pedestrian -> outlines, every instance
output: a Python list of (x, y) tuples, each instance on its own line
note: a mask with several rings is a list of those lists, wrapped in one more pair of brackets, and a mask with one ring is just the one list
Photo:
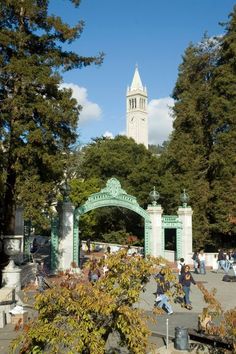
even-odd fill
[(38, 286), (38, 290), (41, 294), (44, 291), (45, 287), (45, 283), (44, 278), (45, 274), (44, 270), (43, 263), (39, 262), (37, 265), (36, 276)]
[(192, 258), (194, 265), (193, 263), (194, 268), (194, 272), (195, 274), (199, 274), (199, 273), (198, 269), (200, 264), (199, 258), (199, 254), (196, 250), (193, 254)]
[(92, 252), (91, 251), (91, 242), (90, 238), (89, 239), (88, 238), (86, 242), (88, 253)]
[(225, 255), (223, 249), (219, 249), (218, 252), (218, 265), (217, 274), (220, 269), (226, 270), (225, 269)]
[(206, 259), (205, 254), (203, 249), (201, 250), (200, 251), (198, 257), (199, 258), (200, 266), (200, 274), (206, 274), (206, 269), (205, 265)]
[(89, 281), (92, 283), (94, 283), (99, 280), (99, 279), (101, 275), (101, 274), (98, 263), (96, 258), (94, 258), (91, 263), (90, 266), (88, 276)]
[(212, 270), (213, 272), (217, 272), (218, 268), (218, 257), (216, 253), (213, 258), (212, 266)]
[(190, 268), (187, 264), (185, 267), (184, 273), (181, 276), (179, 281), (182, 286), (184, 294), (184, 306), (191, 311), (192, 307), (190, 299), (190, 287), (192, 282), (195, 286), (196, 284), (196, 283), (192, 276), (192, 275), (190, 272)]
[(184, 271), (185, 263), (184, 258), (180, 258), (177, 264), (179, 278), (179, 280), (181, 275)]
[(231, 265), (233, 262), (231, 258), (232, 258), (231, 253), (231, 251), (227, 251), (229, 252), (226, 252), (225, 257), (225, 269), (224, 269), (226, 274), (228, 274), (229, 271), (231, 267)]
[(173, 314), (173, 310), (172, 307), (169, 302), (169, 298), (166, 294), (166, 293), (170, 288), (170, 283), (165, 278), (165, 271), (163, 267), (155, 277), (155, 278), (157, 282), (157, 287), (156, 294), (155, 305), (153, 306), (156, 306), (162, 309), (163, 308), (166, 310), (168, 315), (169, 315)]
[(233, 273), (234, 271), (234, 275), (236, 278), (236, 261), (234, 261), (232, 265)]
[(108, 245), (107, 250), (104, 254), (104, 258), (103, 256), (104, 260), (103, 272), (104, 276), (108, 271), (109, 270), (106, 263), (106, 260), (111, 253), (111, 247), (109, 246)]

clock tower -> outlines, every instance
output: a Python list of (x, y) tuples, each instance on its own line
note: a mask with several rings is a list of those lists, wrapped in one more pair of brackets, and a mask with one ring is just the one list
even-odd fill
[(126, 103), (126, 133), (127, 137), (132, 138), (139, 144), (144, 144), (147, 149), (148, 147), (148, 124), (147, 103), (148, 105), (147, 89), (142, 84), (137, 66), (136, 66), (134, 75), (133, 80), (131, 86), (127, 88)]

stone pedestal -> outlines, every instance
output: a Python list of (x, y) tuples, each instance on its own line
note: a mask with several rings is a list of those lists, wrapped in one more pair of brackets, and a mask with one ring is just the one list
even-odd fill
[(19, 255), (21, 248), (22, 242), (22, 238), (14, 235), (6, 235), (8, 236), (4, 236), (4, 252), (10, 257), (10, 261), (8, 265), (3, 269), (2, 274), (2, 282), (5, 286), (15, 288), (16, 292), (17, 291), (21, 290), (21, 269), (17, 266), (15, 265), (14, 261), (14, 257), (18, 255)]
[(60, 221), (59, 243), (58, 252), (59, 259), (58, 260), (58, 269), (61, 270), (65, 270), (70, 269), (71, 265), (72, 260), (73, 262), (73, 223), (74, 207), (71, 202), (63, 202), (61, 208), (59, 217)]
[(193, 212), (191, 207), (179, 207), (177, 213), (179, 218), (182, 223), (182, 240), (181, 245), (182, 243), (181, 252), (181, 257), (183, 257), (187, 262), (189, 258), (189, 254), (192, 254), (192, 216)]
[(14, 288), (4, 287), (0, 289), (0, 318), (1, 324), (0, 326), (3, 325), (2, 329), (5, 325), (11, 323), (11, 316), (10, 312), (14, 307), (16, 302), (15, 297), (15, 290)]
[(151, 219), (152, 227), (152, 232), (150, 242), (150, 255), (156, 257), (160, 256), (164, 256), (164, 247), (162, 237), (162, 216), (163, 210), (161, 206), (159, 205), (148, 205), (147, 211), (149, 214)]
[(4, 268), (2, 272), (2, 282), (4, 285), (5, 286), (9, 288), (15, 288), (16, 292), (17, 291), (21, 290), (21, 269), (15, 265), (13, 260), (11, 260), (7, 267)]

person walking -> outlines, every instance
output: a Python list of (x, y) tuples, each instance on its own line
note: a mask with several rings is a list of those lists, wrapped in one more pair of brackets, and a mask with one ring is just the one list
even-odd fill
[(170, 288), (170, 283), (165, 278), (165, 272), (164, 268), (162, 268), (159, 273), (155, 276), (155, 278), (157, 282), (157, 287), (156, 294), (155, 305), (153, 306), (156, 306), (160, 308), (164, 308), (167, 312), (168, 316), (169, 315), (173, 314), (173, 310), (172, 307), (169, 302), (169, 298), (166, 294), (166, 293)]
[(87, 251), (90, 255), (91, 249), (91, 241), (89, 237), (86, 242), (87, 250)]
[(206, 266), (205, 268), (206, 257), (203, 249), (199, 252), (198, 259), (199, 257), (200, 267), (200, 274), (206, 274)]
[(99, 279), (101, 275), (101, 274), (98, 263), (96, 258), (94, 258), (91, 263), (90, 266), (88, 274), (88, 278), (91, 283), (94, 283), (99, 280)]
[(199, 274), (199, 271), (198, 270), (200, 261), (199, 260), (199, 254), (196, 250), (193, 254), (192, 258), (194, 265), (193, 263), (194, 267), (194, 272), (195, 274)]
[(218, 265), (217, 254), (215, 254), (212, 261), (212, 270), (213, 272), (217, 272), (218, 268)]
[(185, 263), (184, 258), (180, 258), (177, 264), (179, 278), (179, 280), (181, 275), (184, 271)]
[(218, 252), (218, 267), (217, 274), (219, 270), (222, 269), (225, 271), (225, 257), (226, 259), (223, 249), (219, 249)]
[(46, 285), (44, 278), (45, 274), (44, 270), (44, 266), (43, 263), (39, 262), (38, 263), (37, 265), (36, 276), (38, 288), (38, 290), (41, 294), (45, 289), (45, 283)]
[(184, 273), (182, 275), (181, 273), (180, 281), (179, 281), (182, 286), (184, 294), (184, 306), (189, 310), (193, 309), (192, 308), (191, 302), (190, 299), (190, 287), (192, 282), (195, 286), (196, 284), (196, 283), (192, 276), (192, 275), (190, 272), (190, 268), (187, 264), (185, 267)]

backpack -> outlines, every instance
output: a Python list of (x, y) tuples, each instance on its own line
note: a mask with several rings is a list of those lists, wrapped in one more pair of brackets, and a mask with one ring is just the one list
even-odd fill
[(183, 274), (185, 271), (185, 264), (182, 264), (181, 267), (180, 273)]

